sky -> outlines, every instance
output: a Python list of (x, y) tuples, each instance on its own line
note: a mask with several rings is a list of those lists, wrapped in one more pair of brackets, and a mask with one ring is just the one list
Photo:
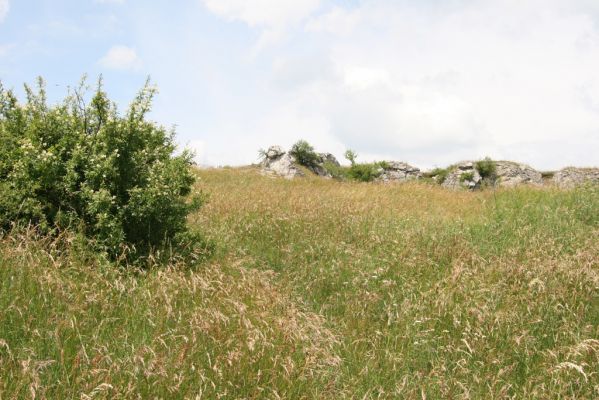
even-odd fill
[(546, 170), (570, 166), (599, 166), (599, 0), (110, 0), (0, 0), (0, 82), (22, 94), (22, 85), (44, 76), (52, 101), (58, 101), (86, 74), (91, 84), (102, 74), (108, 95), (124, 110), (148, 77), (160, 89), (150, 118), (163, 125), (176, 127), (178, 144), (195, 150), (197, 162), (204, 165), (241, 165), (257, 162), (259, 149), (277, 144), (287, 148), (300, 139), (308, 140), (318, 151), (334, 153), (340, 159), (347, 148), (358, 152), (358, 161), (401, 160), (423, 168), (445, 166), (456, 161), (486, 157), (519, 161)]

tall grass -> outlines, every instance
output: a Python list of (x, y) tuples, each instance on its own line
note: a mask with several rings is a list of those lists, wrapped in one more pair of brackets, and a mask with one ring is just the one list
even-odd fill
[(533, 188), (502, 189), (496, 192), (458, 193), (425, 184), (383, 185), (341, 182), (312, 178), (290, 181), (266, 178), (249, 168), (197, 171), (200, 187), (211, 194), (207, 207), (190, 218), (190, 224), (201, 224), (218, 247), (214, 259), (192, 268), (184, 264), (146, 271), (118, 270), (68, 237), (51, 242), (26, 232), (12, 234), (0, 240), (0, 398), (367, 398), (599, 398), (599, 190), (591, 187), (571, 191)]

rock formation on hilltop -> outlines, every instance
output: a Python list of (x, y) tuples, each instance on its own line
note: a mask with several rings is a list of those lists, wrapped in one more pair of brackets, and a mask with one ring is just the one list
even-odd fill
[(511, 187), (521, 184), (543, 185), (542, 174), (538, 171), (525, 164), (509, 161), (495, 161), (496, 169), (496, 176), (497, 180), (496, 182), (498, 186)]
[(388, 162), (383, 162), (380, 168), (380, 174), (375, 181), (387, 183), (396, 182), (404, 182), (406, 181), (420, 179), (422, 176), (420, 169), (403, 162), (393, 161), (386, 161)]
[(465, 188), (471, 190), (479, 189), (485, 181), (489, 184), (504, 187), (511, 187), (522, 184), (526, 184), (541, 185), (543, 182), (541, 173), (527, 165), (510, 161), (493, 161), (489, 160), (487, 165), (492, 165), (492, 171), (486, 171), (492, 176), (483, 177), (483, 172), (479, 170), (481, 162), (465, 161), (461, 162), (450, 167), (442, 186), (451, 189), (458, 189)]
[(262, 174), (280, 176), (288, 179), (304, 176), (303, 171), (298, 166), (292, 156), (288, 153), (282, 150), (281, 146), (271, 146), (263, 155), (263, 160), (261, 164), (262, 168)]
[(332, 178), (332, 176), (326, 168), (325, 164), (333, 165), (339, 167), (340, 165), (337, 159), (330, 153), (317, 153), (318, 158), (315, 165), (307, 166), (308, 169), (317, 175), (323, 177), (328, 178)]
[(568, 167), (559, 171), (554, 174), (553, 181), (558, 187), (565, 188), (570, 188), (588, 183), (592, 183), (599, 184), (599, 168), (582, 168)]
[(319, 162), (324, 165), (325, 163), (329, 163), (332, 164), (336, 166), (340, 166), (340, 164), (334, 155), (330, 153), (317, 153), (320, 158)]
[[(488, 159), (477, 161), (463, 161), (444, 169), (437, 169), (428, 172), (422, 173), (420, 169), (404, 162), (394, 161), (387, 161), (370, 164), (357, 164), (355, 166), (373, 168), (371, 174), (376, 182), (388, 183), (418, 180), (424, 177), (432, 178), (443, 187), (455, 190), (462, 189), (475, 190), (487, 185), (503, 187), (512, 187), (524, 184), (535, 185), (544, 185), (543, 174), (525, 164), (509, 161), (495, 161)], [(304, 159), (292, 151), (285, 151), (279, 146), (272, 146), (262, 153), (261, 172), (266, 175), (279, 176), (288, 179), (305, 176), (310, 173), (327, 178), (332, 178), (331, 170), (339, 179), (351, 179), (344, 174), (353, 167), (342, 167), (333, 154), (329, 153), (315, 153), (310, 145), (307, 160), (301, 165), (297, 158)], [(599, 168), (582, 168), (568, 167), (554, 173), (553, 178), (544, 182), (564, 188), (570, 188), (587, 183), (599, 184)]]
[(304, 169), (308, 170), (319, 176), (331, 178), (331, 175), (325, 167), (325, 163), (337, 166), (341, 166), (332, 153), (317, 153), (317, 159), (314, 165), (306, 166), (301, 166), (289, 152), (284, 152), (280, 146), (271, 146), (268, 150), (263, 153), (263, 159), (261, 163), (262, 173), (266, 175), (280, 176), (289, 179), (305, 176)]
[(455, 190), (465, 188), (471, 190), (479, 189), (482, 183), (482, 178), (476, 168), (474, 163), (470, 161), (463, 161), (449, 168), (449, 171), (441, 185), (446, 188)]

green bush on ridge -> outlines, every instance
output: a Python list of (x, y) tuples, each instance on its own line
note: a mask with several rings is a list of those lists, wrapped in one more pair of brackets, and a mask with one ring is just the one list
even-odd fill
[(381, 175), (381, 169), (384, 166), (379, 163), (355, 163), (349, 168), (348, 172), (348, 176), (352, 179), (356, 181), (363, 182), (372, 182)]
[(349, 167), (338, 165), (329, 161), (325, 161), (323, 164), (323, 168), (335, 179), (344, 181), (348, 179), (348, 173)]
[(320, 158), (318, 154), (314, 151), (314, 147), (304, 140), (300, 140), (294, 144), (290, 150), (290, 154), (299, 164), (308, 168), (313, 168), (317, 166)]
[(488, 184), (494, 184), (497, 179), (496, 163), (490, 157), (485, 157), (484, 159), (476, 162), (475, 167), (484, 182)]
[(349, 179), (361, 182), (370, 182), (381, 176), (382, 169), (386, 169), (390, 166), (387, 162), (383, 161), (371, 163), (357, 163), (356, 161), (358, 154), (349, 148), (344, 155), (347, 160), (350, 161), (350, 167), (346, 171), (346, 175)]
[(147, 81), (124, 115), (120, 115), (103, 90), (101, 78), (89, 104), (84, 101), (86, 89), (84, 81), (59, 104), (50, 106), (47, 101), (44, 81), (39, 77), (37, 91), (25, 86), (26, 102), (21, 105), (12, 91), (7, 91), (0, 84), (0, 229), (5, 231), (15, 224), (32, 224), (47, 233), (55, 229), (74, 228), (90, 238), (96, 247), (114, 258), (126, 253), (131, 260), (146, 255), (156, 249), (181, 245), (188, 249), (191, 244), (200, 238), (187, 229), (186, 216), (201, 205), (202, 197), (191, 192), (195, 179), (190, 168), (192, 155), (187, 151), (175, 156), (174, 133), (145, 119), (156, 91)]
[(451, 167), (447, 167), (449, 168), (435, 168), (431, 171), (427, 173), (423, 174), (425, 178), (429, 178), (433, 180), (433, 182), (437, 183), (437, 184), (441, 185), (444, 183), (448, 176), (450, 172)]

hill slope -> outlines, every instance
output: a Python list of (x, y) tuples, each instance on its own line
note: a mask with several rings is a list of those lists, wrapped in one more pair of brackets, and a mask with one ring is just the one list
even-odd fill
[(554, 188), (523, 188), (475, 193), (450, 192), (427, 184), (379, 185), (336, 182), (314, 178), (290, 181), (267, 178), (250, 169), (198, 170), (199, 186), (211, 195), (208, 205), (189, 222), (200, 225), (217, 244), (217, 254), (205, 264), (192, 269), (182, 265), (140, 273), (118, 270), (74, 243), (67, 252), (26, 234), (8, 236), (0, 241), (0, 398), (359, 398), (597, 398), (599, 390), (599, 191), (590, 187), (565, 192)]

